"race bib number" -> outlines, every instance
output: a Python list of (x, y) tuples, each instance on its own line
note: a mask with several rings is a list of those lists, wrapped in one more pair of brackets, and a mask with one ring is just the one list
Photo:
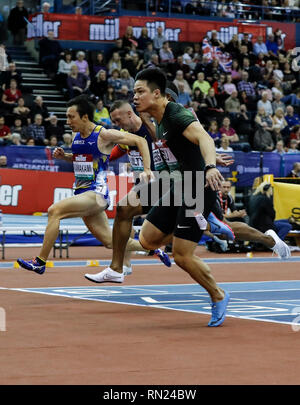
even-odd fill
[(143, 171), (144, 169), (143, 165), (143, 161), (142, 157), (139, 152), (134, 150), (130, 150), (128, 153), (128, 157), (133, 170), (138, 171)]
[(169, 169), (174, 170), (178, 168), (178, 162), (176, 158), (170, 149), (167, 145), (165, 140), (158, 140), (160, 141), (156, 141), (153, 145), (153, 157), (156, 171), (157, 170), (161, 170), (166, 168), (166, 164), (169, 168)]
[(93, 180), (94, 178), (93, 161), (93, 156), (89, 154), (77, 154), (73, 155), (73, 163), (74, 173), (77, 180)]

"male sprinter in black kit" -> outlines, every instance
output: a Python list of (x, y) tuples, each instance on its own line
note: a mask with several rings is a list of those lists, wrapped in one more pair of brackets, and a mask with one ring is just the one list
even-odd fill
[[(206, 194), (204, 216), (208, 216), (216, 199), (216, 192), (219, 188), (223, 179), (216, 167), (216, 155), (214, 142), (191, 112), (178, 104), (168, 101), (165, 96), (166, 78), (162, 70), (150, 68), (142, 71), (137, 75), (134, 90), (134, 102), (138, 112), (147, 112), (156, 119), (158, 126), (157, 135), (165, 149), (169, 149), (169, 153), (164, 153), (167, 163), (172, 170), (176, 162), (182, 173), (191, 171), (195, 180), (196, 173), (205, 170)], [(140, 243), (147, 249), (154, 249), (161, 246), (169, 235), (173, 234), (173, 253), (176, 264), (184, 270), (208, 292), (212, 301), (212, 316), (208, 326), (217, 327), (225, 321), (226, 311), (229, 300), (229, 294), (225, 292), (217, 285), (208, 265), (195, 255), (195, 250), (203, 232), (194, 216), (187, 216), (187, 208), (184, 201), (181, 206), (174, 206), (174, 190), (171, 186), (169, 191), (171, 206), (166, 206), (158, 204), (151, 209), (142, 227), (140, 234)], [(164, 195), (161, 199), (166, 200), (168, 196)], [(167, 156), (171, 157), (169, 161)]]
[[(216, 200), (216, 192), (224, 179), (216, 167), (216, 155), (214, 142), (191, 112), (187, 110), (181, 105), (168, 101), (165, 96), (166, 84), (166, 77), (160, 69), (149, 68), (142, 71), (136, 77), (134, 89), (134, 103), (138, 112), (147, 112), (156, 119), (158, 125), (157, 134), (165, 150), (164, 157), (171, 171), (176, 163), (182, 174), (186, 172), (191, 172), (193, 176), (193, 187), (192, 194), (195, 195), (196, 186), (195, 181), (197, 172), (205, 171), (206, 186), (204, 192), (206, 194), (205, 199), (204, 216), (207, 217)], [(208, 265), (195, 255), (195, 250), (202, 235), (203, 231), (199, 226), (195, 216), (187, 216), (188, 209), (182, 196), (183, 202), (181, 206), (174, 206), (174, 190), (172, 186), (167, 194), (162, 197), (162, 204), (155, 205), (149, 212), (140, 232), (140, 242), (144, 248), (153, 249), (162, 245), (169, 235), (173, 233), (173, 255), (176, 264), (184, 270), (208, 292), (212, 301), (212, 316), (208, 326), (217, 327), (225, 321), (226, 311), (229, 300), (229, 294), (225, 292), (217, 285)], [(164, 206), (163, 202), (170, 196), (170, 206)]]

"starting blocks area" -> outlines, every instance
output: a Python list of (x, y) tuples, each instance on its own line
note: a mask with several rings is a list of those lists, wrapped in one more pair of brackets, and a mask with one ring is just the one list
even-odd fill
[[(149, 285), (129, 286), (117, 285), (113, 286), (95, 285), (80, 287), (23, 288), (14, 288), (10, 290), (87, 300), (120, 304), (141, 306), (206, 314), (211, 315), (210, 299), (206, 291), (197, 284), (173, 285)], [(230, 293), (231, 297), (228, 309), (228, 316), (259, 321), (298, 325), (300, 330), (300, 281), (269, 281), (265, 282), (244, 282), (220, 283), (221, 287)]]

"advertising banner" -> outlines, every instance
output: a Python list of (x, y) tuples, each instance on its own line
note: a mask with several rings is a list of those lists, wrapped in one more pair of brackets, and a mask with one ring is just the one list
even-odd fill
[(276, 220), (284, 219), (288, 219), (292, 214), (299, 219), (300, 213), (300, 185), (287, 183), (273, 182), (274, 192), (274, 208), (276, 212)]
[(282, 29), (282, 37), (286, 49), (290, 49), (295, 47), (296, 30), (295, 24), (289, 23), (262, 21), (258, 24), (254, 23), (247, 23), (236, 20), (232, 22), (222, 21), (186, 19), (151, 17), (142, 17), (128, 16), (114, 17), (60, 14), (51, 13), (43, 14), (37, 13), (29, 17), (31, 24), (28, 25), (28, 39), (40, 38), (47, 35), (48, 30), (53, 30), (55, 39), (62, 40), (101, 42), (112, 42), (124, 35), (127, 26), (133, 26), (134, 37), (140, 37), (142, 27), (147, 27), (150, 38), (155, 37), (157, 26), (162, 26), (165, 36), (169, 41), (184, 42), (201, 42), (205, 36), (209, 35), (212, 30), (217, 30), (219, 39), (226, 43), (230, 41), (233, 34), (241, 34), (247, 31), (254, 42), (258, 35), (262, 35), (266, 40), (267, 35), (278, 29)]
[[(73, 173), (62, 172), (62, 173), (28, 170), (6, 169), (0, 169), (0, 207), (4, 214), (23, 214), (30, 215), (36, 212), (46, 212), (52, 204), (72, 196), (73, 194), (74, 177)], [(108, 217), (113, 218), (115, 215), (116, 203), (129, 192), (132, 186), (132, 179), (127, 177), (108, 175), (108, 182), (110, 201), (110, 205), (107, 210)]]

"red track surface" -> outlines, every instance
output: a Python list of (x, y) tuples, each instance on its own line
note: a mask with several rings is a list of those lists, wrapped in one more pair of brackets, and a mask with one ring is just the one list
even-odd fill
[[(0, 384), (98, 384), (102, 385), (125, 384), (172, 384), (300, 384), (300, 365), (298, 360), (300, 349), (300, 333), (293, 332), (290, 325), (268, 323), (228, 318), (221, 328), (207, 328), (208, 315), (142, 307), (112, 304), (6, 290), (0, 290), (0, 306), (6, 310), (7, 332), (0, 332)], [(98, 272), (99, 268), (57, 268), (48, 269), (42, 276), (18, 269), (0, 269), (0, 287), (19, 288), (61, 286), (87, 286), (91, 285), (82, 275), (87, 272)], [(210, 266), (217, 282), (236, 281), (298, 280), (300, 273), (299, 263), (280, 263), (273, 264), (215, 264)], [(169, 270), (161, 266), (135, 266), (133, 275), (126, 278), (126, 285), (193, 283), (188, 275), (174, 265)], [(110, 257), (110, 252), (102, 248), (71, 248), (71, 258), (105, 259)], [(36, 249), (11, 249), (7, 250), (7, 262), (19, 256), (30, 257), (37, 253)], [(210, 254), (199, 247), (199, 255), (203, 257), (230, 257)], [(268, 254), (257, 253), (257, 257)]]

